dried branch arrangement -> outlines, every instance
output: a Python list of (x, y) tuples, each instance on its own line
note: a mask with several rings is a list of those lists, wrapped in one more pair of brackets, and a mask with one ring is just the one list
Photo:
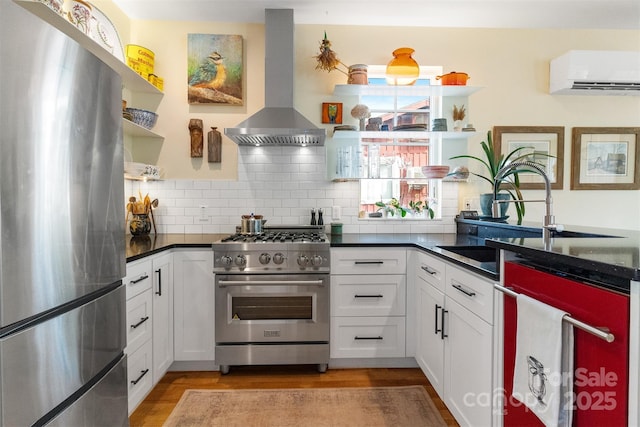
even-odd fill
[(460, 120), (461, 122), (466, 116), (466, 112), (465, 107), (463, 104), (459, 109), (454, 103), (453, 110), (453, 120), (456, 121)]
[(324, 34), (324, 39), (320, 43), (320, 54), (314, 57), (317, 61), (316, 69), (323, 70), (329, 72), (336, 70), (343, 73), (343, 74), (348, 75), (348, 72), (342, 70), (338, 68), (338, 65), (342, 65), (344, 67), (348, 70), (348, 66), (339, 60), (336, 53), (331, 48), (331, 42), (327, 38), (326, 31)]

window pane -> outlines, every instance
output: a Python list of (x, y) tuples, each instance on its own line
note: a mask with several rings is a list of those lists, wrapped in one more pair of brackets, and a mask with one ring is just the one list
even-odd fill
[[(393, 200), (407, 211), (407, 217), (422, 217), (417, 211), (423, 210), (426, 202), (433, 208), (437, 202), (430, 193), (430, 182), (422, 173), (422, 167), (430, 164), (430, 158), (439, 157), (439, 151), (430, 152), (432, 148), (429, 134), (417, 132), (414, 138), (411, 131), (428, 131), (433, 117), (439, 117), (432, 112), (432, 100), (427, 96), (363, 96), (360, 101), (369, 107), (373, 118), (380, 118), (375, 121), (387, 126), (392, 139), (372, 138), (363, 138), (361, 147), (363, 176), (369, 179), (360, 179), (361, 198), (359, 208), (361, 216), (368, 217), (372, 213), (386, 210), (375, 203), (388, 203)], [(369, 66), (369, 85), (386, 85), (383, 66)], [(429, 76), (422, 75), (415, 85), (429, 85), (434, 74)], [(393, 136), (394, 131), (405, 131), (401, 137)], [(394, 217), (401, 217), (402, 211), (394, 210)], [(375, 69), (378, 73), (371, 73)]]

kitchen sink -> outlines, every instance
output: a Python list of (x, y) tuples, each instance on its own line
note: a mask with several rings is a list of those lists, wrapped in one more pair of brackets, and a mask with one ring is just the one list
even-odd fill
[(557, 238), (616, 238), (621, 236), (616, 236), (599, 234), (586, 232), (580, 232), (565, 230), (561, 231), (556, 231), (552, 232), (552, 237)]
[(498, 256), (498, 250), (487, 246), (479, 245), (471, 245), (469, 246), (436, 246), (441, 249), (482, 263), (489, 263), (487, 262), (496, 263)]

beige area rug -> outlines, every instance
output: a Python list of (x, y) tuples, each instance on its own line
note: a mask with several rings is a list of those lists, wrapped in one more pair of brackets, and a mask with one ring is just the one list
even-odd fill
[(387, 426), (392, 427), (447, 426), (424, 388), (420, 386), (401, 387), (348, 388), (281, 389), (249, 390), (186, 390), (177, 405), (164, 425), (166, 427), (206, 426), (245, 427), (264, 427), (268, 426), (289, 427), (311, 426), (316, 427), (361, 426), (365, 427)]

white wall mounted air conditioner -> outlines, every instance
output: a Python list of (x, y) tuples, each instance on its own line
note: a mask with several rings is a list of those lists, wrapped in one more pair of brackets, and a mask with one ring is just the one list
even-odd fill
[(576, 95), (633, 95), (640, 96), (640, 51), (610, 51), (572, 50), (550, 62), (550, 94)]

